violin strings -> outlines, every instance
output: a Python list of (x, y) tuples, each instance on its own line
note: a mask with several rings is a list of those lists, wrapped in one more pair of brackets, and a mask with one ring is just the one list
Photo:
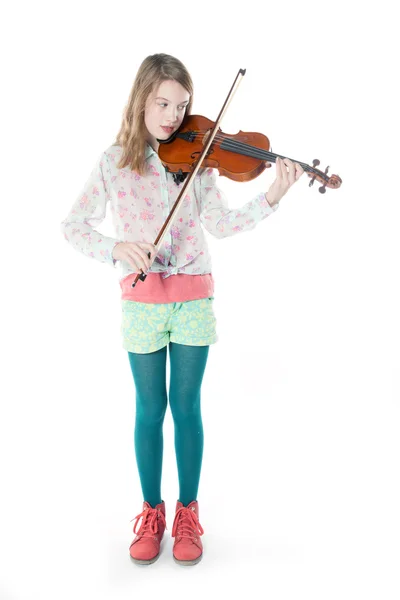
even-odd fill
[[(234, 140), (217, 133), (213, 139), (221, 142), (221, 149), (225, 149), (230, 151), (235, 152), (248, 156), (272, 162), (276, 162), (276, 157), (285, 158), (284, 156), (261, 149), (239, 141)], [(293, 162), (300, 164), (305, 171), (321, 175), (327, 182), (330, 179), (322, 172), (304, 163), (290, 159)], [(202, 131), (193, 131), (200, 140), (206, 136), (208, 132), (203, 133)]]
[[(220, 134), (217, 134), (214, 139), (221, 141), (221, 149), (228, 149), (234, 152), (237, 148), (238, 153), (242, 153), (242, 154), (256, 158), (264, 159), (265, 158), (273, 162), (276, 162), (276, 157), (285, 158), (284, 156), (267, 151), (236, 140), (233, 140)], [(313, 168), (306, 164), (307, 163), (302, 163), (293, 159), (289, 159), (293, 162), (297, 162), (306, 170)], [(200, 132), (200, 137), (204, 137), (204, 133)]]

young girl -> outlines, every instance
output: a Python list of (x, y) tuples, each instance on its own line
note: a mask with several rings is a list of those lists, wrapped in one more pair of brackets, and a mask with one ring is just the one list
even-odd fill
[[(172, 530), (174, 559), (181, 565), (195, 565), (203, 556), (202, 536), (204, 531), (199, 521), (198, 491), (203, 451), (203, 431), (200, 403), (200, 392), (210, 346), (217, 341), (213, 303), (214, 286), (210, 256), (202, 227), (217, 238), (224, 238), (251, 229), (277, 209), (279, 201), (303, 172), (301, 166), (286, 159), (276, 161), (276, 178), (266, 194), (262, 192), (239, 209), (230, 210), (223, 193), (218, 187), (213, 169), (200, 168), (159, 250), (152, 245), (182, 188), (184, 176), (173, 175), (164, 168), (158, 157), (158, 139), (168, 139), (191, 111), (193, 99), (193, 83), (182, 61), (165, 54), (155, 54), (146, 58), (141, 65), (133, 85), (116, 142), (101, 154), (89, 178), (62, 226), (65, 239), (80, 252), (113, 267), (120, 266), (123, 348), (127, 351), (136, 391), (136, 411), (134, 437), (135, 454), (143, 496), (143, 511), (137, 515), (133, 531), (136, 535), (130, 546), (130, 555), (137, 564), (150, 564), (158, 558), (166, 524), (165, 504), (161, 494), (163, 446), (163, 423), (169, 397), (174, 424), (176, 457), (179, 481), (179, 493)], [(116, 238), (104, 236), (93, 228), (104, 220), (109, 201)], [(170, 360), (170, 382), (168, 394), (166, 387), (167, 346)], [(133, 289), (132, 282), (140, 271), (147, 273), (146, 281), (139, 280)]]

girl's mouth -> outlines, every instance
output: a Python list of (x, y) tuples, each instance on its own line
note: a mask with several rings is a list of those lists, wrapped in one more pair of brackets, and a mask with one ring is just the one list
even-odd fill
[(161, 127), (165, 133), (169, 133), (169, 134), (173, 132), (174, 128), (173, 127), (169, 127), (161, 126)]

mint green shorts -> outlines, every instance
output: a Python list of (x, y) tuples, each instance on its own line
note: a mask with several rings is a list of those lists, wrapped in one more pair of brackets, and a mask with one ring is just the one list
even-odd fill
[(214, 297), (189, 301), (159, 304), (138, 302), (127, 300), (122, 300), (122, 315), (121, 332), (123, 340), (123, 348), (129, 352), (138, 353), (148, 353), (156, 351), (166, 346), (169, 342), (173, 342), (185, 345), (204, 346), (212, 344), (218, 340), (216, 332), (216, 319), (214, 315), (213, 304)]

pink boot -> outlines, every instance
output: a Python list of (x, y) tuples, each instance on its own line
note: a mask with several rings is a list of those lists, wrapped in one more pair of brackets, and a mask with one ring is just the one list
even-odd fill
[[(144, 501), (142, 513), (138, 515), (132, 520), (136, 519), (133, 532), (137, 534), (130, 546), (130, 555), (133, 561), (138, 564), (151, 564), (159, 557), (160, 549), (160, 544), (166, 528), (165, 509), (165, 505), (164, 501), (153, 509), (148, 502)], [(140, 518), (142, 518), (141, 526), (138, 532), (135, 531)]]
[(182, 565), (193, 565), (197, 563), (201, 560), (203, 552), (203, 548), (201, 540), (199, 536), (203, 535), (204, 531), (199, 522), (199, 517), (198, 501), (193, 501), (185, 508), (181, 502), (177, 501), (175, 517), (172, 530), (172, 537), (176, 537), (173, 548), (173, 555), (176, 562)]

